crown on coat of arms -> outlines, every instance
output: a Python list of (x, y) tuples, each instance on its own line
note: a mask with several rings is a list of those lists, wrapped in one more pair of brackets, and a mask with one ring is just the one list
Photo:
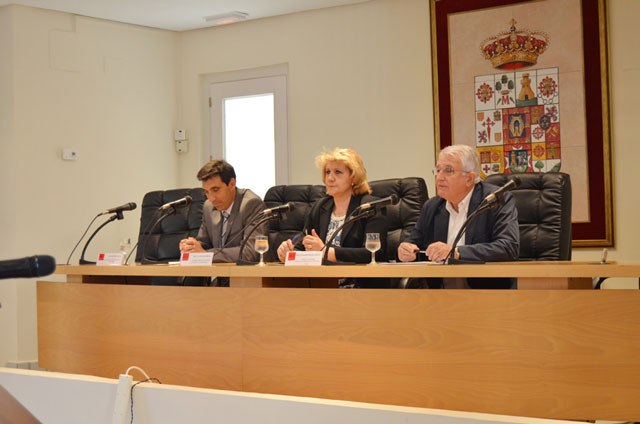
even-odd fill
[(517, 30), (515, 26), (516, 22), (513, 18), (511, 24), (510, 31), (502, 32), (495, 36), (488, 38), (481, 43), (481, 51), (484, 58), (491, 61), (494, 68), (507, 69), (516, 69), (536, 64), (538, 58), (548, 47), (550, 43), (549, 37), (546, 33), (539, 31), (532, 31), (524, 29)]

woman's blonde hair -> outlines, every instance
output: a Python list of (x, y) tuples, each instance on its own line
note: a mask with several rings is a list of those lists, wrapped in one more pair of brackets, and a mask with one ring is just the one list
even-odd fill
[(336, 161), (344, 164), (349, 169), (352, 180), (352, 190), (355, 195), (366, 194), (371, 194), (371, 190), (366, 178), (366, 169), (364, 166), (362, 159), (358, 153), (351, 149), (336, 148), (330, 152), (326, 152), (316, 157), (315, 161), (316, 165), (321, 171), (323, 184), (325, 181), (325, 176), (326, 166), (328, 162)]

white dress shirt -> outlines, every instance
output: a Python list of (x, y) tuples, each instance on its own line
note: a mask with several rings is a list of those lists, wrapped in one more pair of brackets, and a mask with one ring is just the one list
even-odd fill
[[(455, 211), (451, 203), (448, 200), (446, 204), (446, 209), (449, 213), (449, 218), (447, 240), (447, 245), (453, 245), (456, 236), (467, 218), (470, 201), (473, 191), (473, 187), (458, 205), (458, 212)], [(471, 289), (466, 278), (443, 278), (443, 288), (448, 289)], [(463, 234), (456, 246), (460, 246), (465, 244), (466, 235)]]
[[(447, 244), (452, 245), (457, 234), (467, 218), (469, 204), (473, 191), (473, 187), (458, 205), (458, 212), (455, 211), (452, 204), (448, 201), (446, 203), (446, 209), (449, 213), (448, 233), (447, 238)], [(457, 245), (460, 246), (465, 244), (465, 235), (463, 235)]]

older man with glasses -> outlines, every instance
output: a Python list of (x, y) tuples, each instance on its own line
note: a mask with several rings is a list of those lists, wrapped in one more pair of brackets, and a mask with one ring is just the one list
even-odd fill
[[(429, 199), (423, 206), (419, 220), (408, 238), (398, 247), (398, 258), (404, 262), (416, 261), (419, 252), (423, 252), (433, 262), (443, 262), (451, 252), (454, 239), (469, 214), (476, 210), (484, 198), (498, 188), (481, 180), (479, 176), (479, 158), (476, 150), (467, 145), (454, 145), (446, 148), (440, 152), (435, 171), (437, 195)], [(511, 193), (506, 193), (503, 198), (503, 204), (497, 207), (481, 213), (469, 224), (465, 233), (459, 241), (452, 256), (456, 259), (474, 261), (508, 261), (517, 260), (519, 252), (519, 232), (515, 199)], [(462, 288), (509, 288), (514, 284), (512, 279), (455, 279), (451, 281), (435, 279), (429, 281), (429, 287)]]

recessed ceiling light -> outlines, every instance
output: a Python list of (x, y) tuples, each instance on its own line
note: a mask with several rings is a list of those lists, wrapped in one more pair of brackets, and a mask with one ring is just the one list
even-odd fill
[(211, 23), (215, 26), (233, 23), (245, 20), (249, 17), (248, 13), (241, 12), (237, 11), (232, 11), (234, 12), (229, 12), (221, 14), (204, 17), (204, 20)]

